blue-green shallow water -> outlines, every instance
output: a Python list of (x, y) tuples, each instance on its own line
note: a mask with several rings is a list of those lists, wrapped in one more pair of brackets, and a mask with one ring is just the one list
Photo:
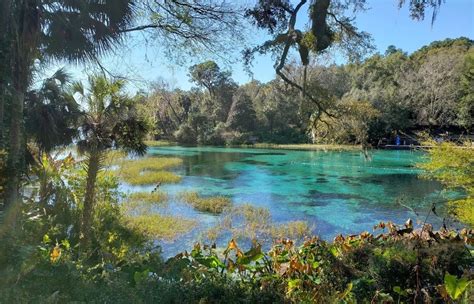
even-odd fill
[[(403, 200), (403, 204), (413, 207), (423, 217), (427, 212), (432, 201), (439, 200), (440, 184), (418, 178), (420, 171), (412, 166), (423, 159), (421, 152), (378, 150), (371, 152), (371, 159), (367, 160), (361, 152), (292, 151), (288, 150), (224, 148), (208, 147), (172, 147), (150, 148), (149, 152), (150, 156), (168, 156), (183, 158), (183, 165), (174, 170), (184, 178), (181, 183), (174, 185), (163, 185), (162, 189), (172, 195), (182, 191), (196, 191), (203, 195), (225, 195), (231, 197), (234, 204), (248, 203), (270, 209), (274, 222), (284, 222), (294, 220), (305, 220), (314, 226), (314, 233), (325, 239), (331, 239), (339, 233), (349, 234), (371, 229), (377, 222), (389, 220), (401, 224), (408, 218), (415, 219), (415, 214), (408, 209), (400, 206), (395, 202)], [(171, 255), (190, 247), (204, 229), (213, 225), (218, 217), (197, 212), (184, 205), (171, 202), (169, 208), (160, 211), (195, 219), (200, 223), (196, 229), (163, 247), (164, 255)], [(431, 216), (429, 220), (436, 226), (440, 224), (440, 220)], [(132, 189), (151, 190), (153, 186)]]

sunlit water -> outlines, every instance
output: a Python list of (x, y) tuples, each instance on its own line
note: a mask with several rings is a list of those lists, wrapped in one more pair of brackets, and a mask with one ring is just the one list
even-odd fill
[[(424, 220), (432, 202), (444, 200), (440, 195), (441, 184), (419, 178), (420, 170), (414, 168), (414, 164), (422, 160), (421, 152), (405, 151), (372, 151), (368, 160), (362, 153), (355, 151), (349, 152), (299, 151), (262, 149), (247, 149), (204, 147), (173, 147), (150, 148), (149, 152), (150, 156), (165, 156), (183, 158), (183, 165), (174, 170), (184, 178), (181, 183), (173, 185), (163, 185), (160, 189), (169, 193), (171, 197), (182, 191), (196, 191), (204, 196), (223, 195), (231, 197), (234, 204), (248, 203), (269, 209), (274, 221), (280, 223), (293, 220), (305, 220), (314, 227), (314, 233), (325, 239), (331, 239), (338, 234), (351, 234), (367, 230), (372, 231), (373, 226), (380, 221), (391, 221), (402, 224), (409, 218)], [(163, 245), (164, 255), (168, 256), (191, 247), (193, 241), (200, 238), (200, 233), (215, 224), (218, 216), (197, 212), (183, 204), (171, 202), (170, 207), (159, 211), (195, 219), (199, 223), (196, 229), (172, 242)], [(125, 191), (151, 191), (155, 186), (137, 187), (122, 186)], [(428, 221), (436, 225), (440, 225), (440, 219), (430, 215)], [(408, 208), (401, 206), (398, 202), (413, 208), (419, 216)]]

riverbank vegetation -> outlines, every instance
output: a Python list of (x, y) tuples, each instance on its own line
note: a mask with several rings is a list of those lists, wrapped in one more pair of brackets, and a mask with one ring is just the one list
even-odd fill
[(444, 184), (447, 189), (462, 190), (465, 195), (462, 199), (452, 200), (449, 203), (452, 214), (463, 222), (474, 228), (474, 147), (473, 142), (465, 141), (462, 145), (458, 145), (448, 142), (441, 143), (431, 142), (427, 143), (433, 147), (428, 150), (428, 157), (429, 161), (419, 164), (419, 167), (425, 170), (424, 176), (427, 178), (433, 178), (438, 180)]

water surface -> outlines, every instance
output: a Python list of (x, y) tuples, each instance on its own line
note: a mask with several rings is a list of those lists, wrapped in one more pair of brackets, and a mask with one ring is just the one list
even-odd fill
[[(375, 224), (381, 221), (405, 222), (407, 218), (415, 219), (416, 215), (407, 208), (400, 206), (399, 202), (411, 207), (423, 218), (432, 202), (440, 199), (441, 185), (434, 181), (425, 180), (418, 177), (420, 171), (413, 166), (423, 158), (421, 152), (376, 150), (372, 152), (369, 160), (359, 151), (343, 152), (305, 151), (203, 147), (186, 147), (173, 146), (150, 148), (149, 156), (168, 156), (183, 158), (183, 165), (174, 170), (184, 178), (181, 183), (173, 185), (163, 185), (162, 189), (172, 195), (184, 191), (196, 191), (205, 196), (222, 195), (231, 197), (234, 204), (249, 203), (253, 205), (269, 208), (274, 221), (307, 220), (314, 228), (314, 232), (323, 238), (330, 239), (339, 233), (350, 234), (372, 229)], [(218, 217), (197, 212), (186, 206), (172, 203), (166, 212), (196, 219), (199, 223), (198, 228), (166, 246), (165, 253), (171, 254), (181, 250), (188, 249), (202, 230), (212, 226)], [(439, 219), (430, 217), (430, 221), (439, 225)], [(141, 187), (141, 190), (153, 189), (151, 187)]]

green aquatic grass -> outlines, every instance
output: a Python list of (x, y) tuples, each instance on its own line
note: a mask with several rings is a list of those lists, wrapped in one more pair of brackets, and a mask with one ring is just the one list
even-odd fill
[(178, 166), (182, 164), (182, 159), (178, 158), (149, 157), (139, 159), (129, 160), (123, 163), (121, 169), (121, 174), (126, 175), (135, 175), (141, 172), (146, 171), (159, 171), (172, 168)]
[(150, 204), (156, 204), (166, 202), (168, 198), (168, 195), (164, 192), (160, 191), (156, 191), (154, 192), (135, 192), (130, 194), (128, 198), (132, 201), (137, 201)]
[(168, 201), (168, 196), (166, 193), (159, 191), (151, 193), (152, 192), (136, 192), (129, 195), (126, 200), (122, 203), (122, 207), (123, 207), (125, 211), (133, 211), (140, 210), (146, 213), (152, 207), (157, 205), (162, 206), (166, 205)]
[(210, 197), (206, 197), (204, 198), (199, 196), (198, 192), (185, 192), (178, 195), (178, 197), (186, 203), (192, 206), (197, 210), (202, 212), (206, 212), (215, 214), (219, 214), (223, 212), (227, 208), (231, 206), (231, 202), (230, 198), (222, 196)]
[(270, 229), (270, 235), (275, 239), (287, 238), (294, 239), (302, 239), (307, 236), (311, 235), (312, 230), (308, 223), (304, 221), (293, 221), (278, 225), (272, 225)]
[(192, 230), (196, 226), (196, 222), (193, 220), (175, 216), (156, 214), (142, 214), (138, 215), (128, 216), (126, 219), (126, 224), (131, 228), (140, 231), (150, 238), (155, 239), (173, 240), (177, 237)]
[(173, 240), (177, 237), (189, 231), (195, 227), (197, 223), (193, 220), (184, 218), (178, 216), (164, 215), (158, 213), (152, 209), (153, 206), (160, 205), (167, 203), (168, 195), (163, 192), (159, 191), (154, 193), (146, 192), (137, 192), (130, 194), (127, 201), (123, 202), (122, 207), (122, 212), (124, 215), (126, 225), (135, 230), (137, 230), (144, 234), (151, 239), (158, 239)]
[(288, 238), (296, 240), (301, 240), (305, 237), (311, 235), (312, 230), (306, 221), (292, 221), (281, 224), (275, 223), (272, 219), (270, 212), (267, 208), (253, 206), (249, 204), (244, 204), (226, 209), (216, 226), (212, 227), (205, 232), (205, 237), (211, 241), (215, 241), (226, 232), (230, 232), (233, 238), (238, 239), (243, 239), (252, 240), (257, 239), (269, 241), (284, 238)]
[(155, 172), (150, 172), (140, 173), (137, 175), (121, 175), (121, 178), (127, 183), (135, 186), (138, 185), (148, 185), (160, 183), (177, 183), (181, 181), (181, 177), (171, 172), (165, 171), (159, 171)]
[(122, 180), (132, 185), (143, 185), (161, 183), (177, 183), (181, 181), (181, 177), (171, 172), (163, 171), (183, 164), (181, 158), (161, 158), (149, 157), (135, 160), (127, 160), (122, 163), (119, 170), (119, 175)]

